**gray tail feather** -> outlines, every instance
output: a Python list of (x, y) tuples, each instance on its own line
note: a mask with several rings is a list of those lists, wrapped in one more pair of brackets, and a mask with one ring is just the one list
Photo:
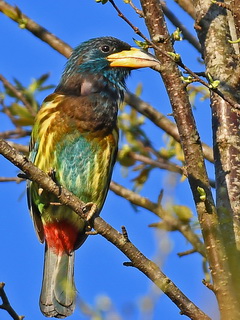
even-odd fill
[(48, 317), (64, 318), (72, 314), (75, 308), (75, 303), (76, 291), (74, 283), (74, 252), (70, 255), (66, 253), (61, 254), (63, 255), (58, 255), (46, 245), (45, 252), (44, 272), (43, 277), (42, 289), (40, 299), (40, 308), (43, 314)]

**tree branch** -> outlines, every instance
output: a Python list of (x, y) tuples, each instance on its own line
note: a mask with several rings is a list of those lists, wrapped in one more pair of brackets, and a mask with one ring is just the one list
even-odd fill
[(19, 316), (12, 307), (9, 301), (4, 289), (5, 285), (5, 283), (1, 282), (0, 285), (0, 296), (2, 300), (2, 304), (0, 305), (0, 309), (6, 310), (11, 317), (15, 320), (20, 320), (24, 319), (24, 316)]
[(238, 40), (240, 37), (240, 8), (238, 0), (233, 0), (232, 3), (232, 15), (234, 20), (234, 24), (236, 29), (236, 33)]
[(130, 152), (129, 155), (134, 160), (142, 162), (142, 163), (150, 165), (150, 166), (166, 170), (170, 172), (173, 172), (181, 174), (181, 175), (184, 174), (184, 169), (179, 166), (167, 160), (161, 159), (159, 159), (155, 160), (151, 158), (134, 152)]
[[(229, 104), (218, 96), (212, 93), (211, 98), (213, 125), (213, 132), (216, 178), (217, 208), (220, 225), (224, 239), (224, 244), (231, 272), (228, 282), (232, 281), (232, 290), (238, 298), (233, 301), (234, 305), (230, 306), (236, 311), (235, 317), (240, 318), (240, 312), (239, 302), (240, 296), (240, 283), (238, 270), (240, 262), (240, 196), (239, 192), (240, 178), (240, 158), (239, 154), (240, 144), (240, 121), (239, 116), (235, 111), (230, 108)], [(206, 71), (215, 79), (221, 81), (219, 86), (224, 95), (230, 95), (232, 100), (240, 104), (240, 96), (239, 92), (240, 88), (239, 81), (240, 65), (238, 57), (236, 57), (234, 47), (228, 40), (231, 39), (227, 16), (225, 7), (203, 0), (193, 0), (196, 8), (197, 30), (200, 41), (202, 45), (204, 57), (206, 65)], [(224, 312), (221, 317), (225, 318), (229, 316), (230, 312), (226, 306), (226, 302), (225, 297), (219, 297), (220, 310)]]
[(24, 130), (21, 128), (17, 128), (13, 130), (9, 130), (1, 132), (0, 133), (0, 139), (17, 139), (23, 137), (28, 136), (32, 133), (31, 132), (30, 130)]

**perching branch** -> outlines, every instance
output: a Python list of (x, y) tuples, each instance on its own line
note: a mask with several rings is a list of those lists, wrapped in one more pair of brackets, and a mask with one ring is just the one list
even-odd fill
[[(200, 319), (207, 320), (211, 319), (185, 296), (178, 288), (159, 268), (155, 263), (145, 257), (130, 241), (126, 241), (126, 238), (108, 224), (100, 217), (95, 217), (92, 222), (92, 225), (95, 230), (122, 251), (130, 260), (133, 265), (142, 272), (158, 286), (179, 308), (183, 314), (194, 320), (198, 320)], [(25, 157), (20, 154), (6, 142), (0, 138), (0, 153), (26, 174), (29, 179), (38, 183), (40, 187), (55, 195), (61, 203), (68, 206), (80, 216), (81, 218), (86, 219), (86, 215), (84, 213), (84, 209), (86, 205), (70, 192), (61, 186), (61, 188), (45, 173), (36, 167)]]
[(10, 316), (11, 316), (13, 320), (20, 320), (24, 319), (24, 316), (19, 316), (16, 312), (12, 307), (9, 301), (4, 289), (5, 285), (5, 283), (1, 282), (0, 285), (0, 297), (2, 300), (2, 304), (0, 305), (0, 309), (6, 310)]

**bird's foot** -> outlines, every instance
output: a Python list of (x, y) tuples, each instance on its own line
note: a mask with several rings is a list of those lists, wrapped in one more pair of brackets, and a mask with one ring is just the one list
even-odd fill
[(29, 178), (28, 175), (23, 172), (21, 172), (17, 174), (17, 177), (22, 179), (27, 180)]
[(47, 173), (52, 180), (56, 183), (56, 170), (52, 168), (51, 167)]
[(88, 235), (98, 235), (98, 232), (94, 230), (92, 231), (86, 231), (85, 234)]
[(83, 208), (83, 212), (86, 216), (86, 221), (90, 221), (97, 211), (97, 205), (95, 203), (91, 202), (87, 203), (86, 204)]

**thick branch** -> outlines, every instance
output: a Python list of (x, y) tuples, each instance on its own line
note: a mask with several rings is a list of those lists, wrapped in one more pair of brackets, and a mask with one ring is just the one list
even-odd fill
[[(184, 314), (195, 320), (204, 319), (209, 320), (211, 319), (207, 316), (188, 299), (165, 274), (163, 274), (157, 265), (145, 257), (130, 241), (126, 241), (126, 238), (108, 224), (101, 217), (96, 217), (92, 223), (95, 230), (120, 249), (131, 261), (133, 265), (141, 271), (159, 287), (179, 308), (182, 314)], [(0, 139), (0, 154), (1, 154), (15, 165), (27, 174), (28, 178), (38, 183), (40, 187), (41, 187), (55, 195), (63, 205), (67, 205), (78, 214), (81, 218), (86, 219), (83, 209), (86, 205), (75, 196), (64, 188), (59, 191), (59, 186), (45, 173), (36, 167), (23, 156), (7, 144), (4, 140)]]
[[(225, 246), (231, 269), (232, 282), (239, 302), (240, 296), (240, 283), (238, 269), (240, 262), (240, 195), (239, 191), (240, 181), (240, 128), (240, 121), (239, 116), (235, 111), (231, 109), (230, 105), (214, 94), (211, 94), (211, 101), (213, 121), (213, 139), (215, 159), (216, 184), (217, 202), (217, 208)], [(202, 45), (207, 72), (215, 79), (220, 80), (220, 89), (223, 94), (229, 96), (238, 103), (240, 102), (240, 86), (239, 82), (240, 66), (239, 59), (236, 57), (234, 47), (228, 40), (231, 39), (226, 9), (219, 5), (211, 3), (205, 0), (194, 0), (196, 11), (197, 26), (198, 35)], [(239, 303), (235, 300), (235, 306), (238, 311), (237, 317), (240, 317), (240, 312)], [(226, 309), (225, 305), (219, 307)]]
[(240, 39), (240, 10), (239, 1), (237, 0), (233, 0), (232, 3), (232, 13), (234, 21), (234, 26), (235, 24), (237, 38)]

